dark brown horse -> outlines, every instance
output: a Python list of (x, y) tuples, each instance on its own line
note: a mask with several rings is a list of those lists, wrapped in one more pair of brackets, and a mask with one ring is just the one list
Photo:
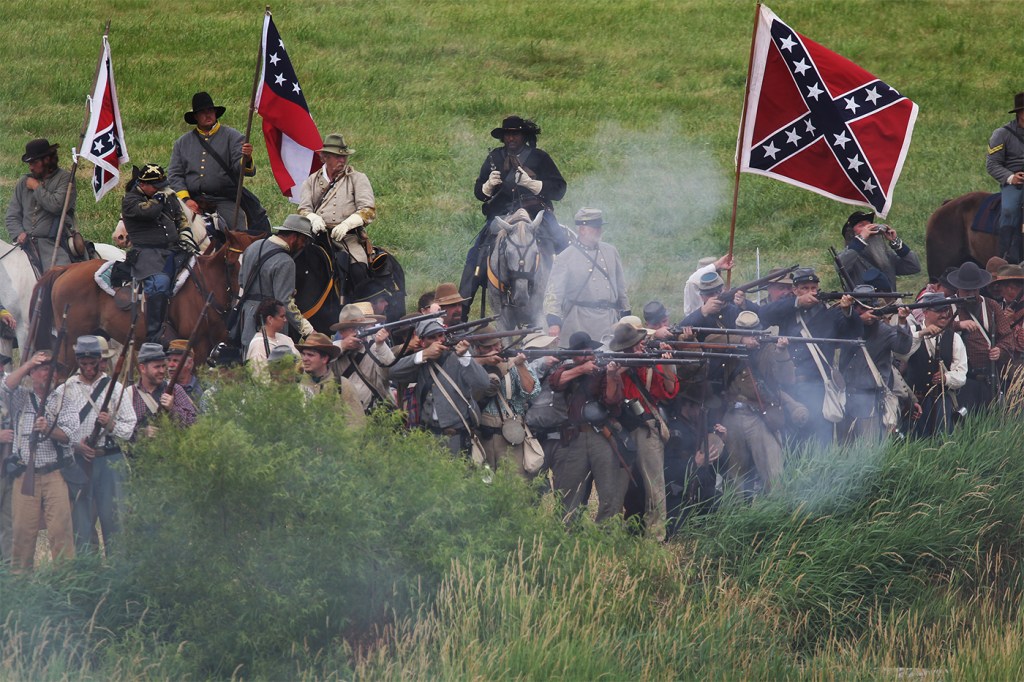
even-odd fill
[(992, 194), (985, 192), (972, 192), (945, 202), (932, 214), (928, 221), (926, 229), (926, 249), (927, 269), (930, 277), (938, 277), (948, 267), (956, 267), (968, 261), (973, 261), (983, 268), (991, 257), (998, 255), (998, 234), (973, 231), (971, 227), (980, 206)]
[[(39, 319), (35, 348), (46, 348), (50, 343), (51, 329), (58, 327), (66, 304), (70, 304), (65, 342), (54, 354), (69, 368), (75, 366), (72, 347), (78, 336), (102, 332), (121, 343), (128, 339), (131, 311), (121, 309), (110, 295), (100, 289), (93, 277), (104, 261), (93, 260), (52, 269), (37, 283), (33, 301), (41, 294), (43, 303)], [(180, 337), (187, 337), (196, 325), (208, 294), (213, 294), (209, 311), (197, 330), (194, 348), (197, 363), (204, 362), (214, 346), (227, 338), (225, 316), (238, 289), (239, 255), (255, 238), (243, 233), (229, 233), (227, 243), (211, 254), (198, 256), (187, 281), (171, 299), (168, 319)], [(145, 317), (139, 314), (134, 332), (137, 345), (145, 340)]]

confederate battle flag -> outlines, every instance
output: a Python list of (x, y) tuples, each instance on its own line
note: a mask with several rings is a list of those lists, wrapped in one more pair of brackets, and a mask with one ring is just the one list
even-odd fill
[(93, 163), (95, 167), (92, 184), (97, 202), (111, 189), (117, 186), (119, 179), (119, 167), (130, 160), (124, 138), (110, 53), (110, 47), (105, 34), (96, 83), (88, 102), (90, 117), (86, 132), (83, 138), (80, 156)]
[(262, 127), (273, 174), (283, 194), (298, 204), (301, 183), (322, 165), (316, 150), (322, 146), (322, 138), (312, 118), (291, 62), (271, 15), (266, 12), (262, 40), (262, 69), (255, 102), (255, 106), (262, 119)]
[(760, 6), (752, 53), (749, 86), (738, 145), (740, 171), (772, 177), (845, 203), (869, 206), (883, 218), (890, 209), (893, 190), (904, 163), (918, 111), (917, 105), (884, 82), (843, 57), (798, 34), (766, 7)]

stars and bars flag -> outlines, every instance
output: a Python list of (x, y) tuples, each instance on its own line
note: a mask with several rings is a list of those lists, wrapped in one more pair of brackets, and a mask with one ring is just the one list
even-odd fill
[(294, 202), (298, 202), (301, 183), (322, 165), (316, 150), (322, 146), (322, 138), (313, 120), (290, 59), (270, 13), (266, 12), (264, 21), (262, 43), (262, 65), (255, 103), (255, 107), (262, 119), (262, 128), (274, 177), (282, 192)]
[(88, 99), (89, 117), (79, 156), (95, 164), (92, 185), (97, 203), (110, 190), (118, 185), (120, 176), (119, 166), (130, 161), (122, 127), (109, 43), (105, 34), (95, 87)]
[(739, 171), (771, 177), (818, 193), (844, 203), (869, 206), (883, 218), (891, 207), (893, 189), (904, 165), (919, 107), (898, 91), (850, 61), (799, 34), (766, 7), (760, 6), (752, 51), (748, 92), (738, 144)]

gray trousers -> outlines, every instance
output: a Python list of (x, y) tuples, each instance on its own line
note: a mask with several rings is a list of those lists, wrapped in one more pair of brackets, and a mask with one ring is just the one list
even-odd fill
[(664, 444), (657, 432), (657, 423), (650, 422), (652, 429), (645, 426), (638, 428), (632, 432), (637, 445), (637, 465), (645, 492), (645, 525), (647, 536), (663, 541), (665, 535), (665, 525), (667, 516), (664, 465)]
[(588, 476), (592, 476), (599, 498), (599, 504), (596, 521), (601, 522), (621, 513), (628, 480), (628, 472), (623, 469), (606, 439), (588, 426), (583, 426), (579, 435), (568, 445), (557, 449), (553, 457), (553, 471), (555, 487), (561, 492), (566, 521), (574, 517), (586, 494)]
[(760, 484), (765, 492), (769, 491), (773, 482), (781, 476), (783, 465), (783, 454), (780, 441), (768, 427), (763, 418), (748, 407), (737, 408), (732, 406), (723, 418), (723, 426), (727, 428), (726, 445), (729, 455), (726, 477), (733, 483), (738, 485), (745, 494), (753, 494)]
[(94, 461), (91, 482), (91, 495), (93, 506), (92, 526), (98, 519), (102, 533), (104, 546), (109, 555), (112, 539), (121, 529), (119, 510), (126, 465), (123, 453), (101, 457), (97, 457)]
[(13, 543), (13, 515), (12, 510), (13, 478), (3, 477), (0, 481), (0, 561), (7, 563), (11, 562)]

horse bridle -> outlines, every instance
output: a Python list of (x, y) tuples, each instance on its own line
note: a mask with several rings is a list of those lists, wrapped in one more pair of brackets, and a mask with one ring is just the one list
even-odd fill
[[(503, 230), (502, 234), (499, 234), (497, 246), (498, 250), (498, 264), (499, 272), (497, 273), (498, 289), (505, 297), (507, 305), (513, 306), (511, 295), (511, 286), (518, 278), (528, 281), (529, 293), (533, 294), (535, 283), (535, 273), (540, 264), (540, 252), (539, 247), (535, 255), (532, 270), (525, 270), (528, 250), (537, 243), (536, 231), (530, 233), (530, 240), (524, 244), (520, 244), (511, 240), (507, 230)], [(515, 256), (518, 263), (518, 269), (509, 270), (507, 264), (507, 255), (510, 243), (515, 250)], [(517, 229), (521, 234), (526, 235), (525, 223), (521, 221), (516, 224)]]

